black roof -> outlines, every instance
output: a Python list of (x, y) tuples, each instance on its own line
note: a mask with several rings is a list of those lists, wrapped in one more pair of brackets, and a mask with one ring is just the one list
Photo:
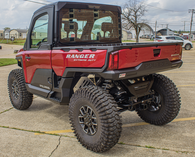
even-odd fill
[(62, 9), (63, 8), (67, 8), (82, 9), (96, 9), (103, 10), (116, 11), (120, 13), (121, 13), (121, 8), (120, 6), (112, 5), (102, 4), (94, 3), (90, 3), (76, 2), (60, 1), (58, 2), (57, 2), (50, 4), (44, 6), (35, 11), (34, 14), (35, 14), (41, 10), (46, 9), (50, 7), (55, 6), (56, 11), (58, 11)]

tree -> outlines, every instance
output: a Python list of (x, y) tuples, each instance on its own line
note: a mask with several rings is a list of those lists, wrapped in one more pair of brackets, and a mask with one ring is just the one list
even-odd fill
[(139, 42), (139, 34), (141, 30), (141, 29), (145, 24), (141, 19), (144, 15), (144, 14), (146, 11), (146, 7), (143, 2), (139, 2), (138, 0), (130, 0), (126, 3), (125, 3), (122, 9), (122, 27), (127, 30), (129, 30), (132, 26), (135, 30), (136, 34), (136, 42)]
[(8, 27), (5, 27), (4, 30), (5, 31), (11, 28)]

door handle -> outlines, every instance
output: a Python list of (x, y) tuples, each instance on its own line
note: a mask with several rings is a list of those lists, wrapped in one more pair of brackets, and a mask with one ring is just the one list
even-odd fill
[(32, 58), (29, 56), (24, 57), (28, 60), (30, 60)]

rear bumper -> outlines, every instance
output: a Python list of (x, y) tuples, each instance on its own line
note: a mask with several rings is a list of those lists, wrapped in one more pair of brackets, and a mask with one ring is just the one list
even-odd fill
[(117, 80), (128, 79), (138, 77), (155, 73), (160, 72), (177, 68), (179, 68), (181, 67), (183, 63), (182, 60), (176, 61), (172, 61), (171, 63), (168, 59), (164, 59), (162, 60), (146, 62), (142, 63), (137, 66), (133, 68), (125, 69), (122, 70), (106, 71), (98, 74), (105, 79)]

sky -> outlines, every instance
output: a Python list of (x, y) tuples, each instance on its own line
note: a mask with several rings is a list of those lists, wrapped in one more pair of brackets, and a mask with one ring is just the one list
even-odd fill
[[(170, 29), (175, 30), (184, 30), (184, 21), (186, 21), (185, 24), (185, 30), (190, 30), (190, 27), (191, 13), (188, 12), (189, 9), (195, 9), (195, 0), (143, 0), (146, 6), (147, 11), (143, 17), (144, 21), (146, 21), (154, 30), (155, 22), (156, 20), (157, 22), (157, 30), (162, 29), (160, 28), (165, 28), (167, 24)], [(33, 15), (34, 11), (38, 9), (43, 6), (43, 5), (22, 0), (0, 0), (0, 30), (2, 30), (6, 27), (10, 27), (12, 29), (28, 29), (32, 15)], [(97, 3), (110, 4), (122, 6), (129, 0), (76, 0), (74, 1), (81, 2), (88, 2)], [(45, 3), (48, 3), (55, 2), (55, 0), (31, 0), (34, 1)], [(194, 14), (194, 21), (192, 29), (192, 31), (195, 31), (195, 12)]]

